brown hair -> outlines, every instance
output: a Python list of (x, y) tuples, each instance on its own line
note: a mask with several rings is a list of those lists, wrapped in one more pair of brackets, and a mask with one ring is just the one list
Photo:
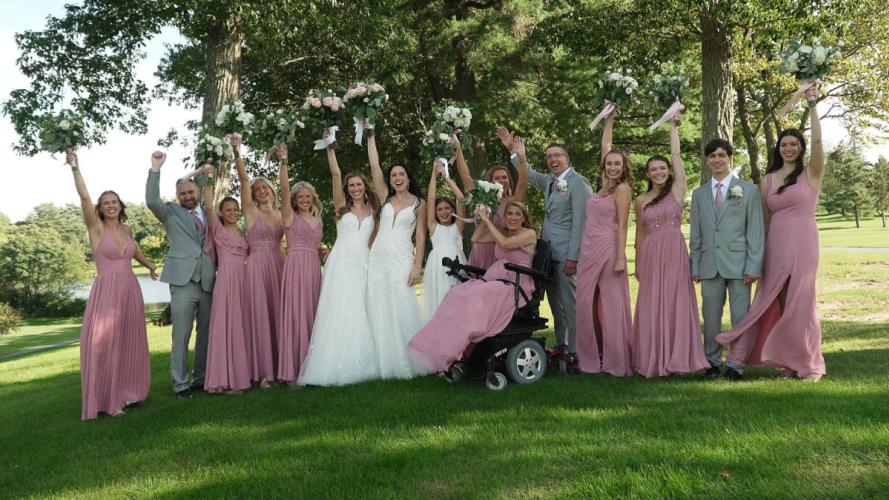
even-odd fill
[[(672, 166), (669, 160), (665, 157), (661, 155), (654, 155), (647, 160), (646, 165), (646, 173), (652, 161), (661, 161), (665, 162), (669, 171), (669, 175), (664, 185), (660, 190), (657, 196), (646, 205), (643, 210), (645, 210), (661, 201), (665, 197), (671, 193), (671, 191), (674, 179), (673, 175)], [(654, 186), (653, 182), (649, 178), (648, 183), (647, 191), (650, 192)]]
[(128, 218), (125, 211), (126, 206), (119, 196), (115, 191), (111, 190), (107, 190), (101, 193), (95, 206), (95, 211), (98, 216), (100, 220), (104, 221), (106, 216), (100, 211), (101, 202), (102, 198), (107, 195), (113, 195), (117, 198), (120, 208), (118, 216), (119, 223), (124, 223)]
[(515, 181), (509, 168), (505, 166), (499, 165), (490, 168), (484, 173), (484, 177), (490, 182), (495, 182), (492, 180), (493, 174), (497, 171), (501, 170), (505, 171), (510, 182), (509, 188), (504, 193), (511, 197), (515, 188)]
[(351, 211), (353, 205), (353, 201), (348, 191), (348, 184), (350, 179), (357, 177), (361, 179), (364, 185), (365, 192), (363, 200), (371, 205), (375, 222), (379, 216), (380, 210), (379, 200), (371, 188), (367, 178), (361, 173), (357, 171), (352, 171), (345, 176), (343, 182), (342, 190), (345, 197), (345, 203), (342, 207), (338, 209), (335, 215), (339, 220), (342, 216)]
[[(618, 184), (628, 183), (631, 187), (633, 184), (633, 179), (631, 163), (628, 155), (626, 151), (621, 149), (611, 149), (607, 154), (602, 157), (601, 165), (602, 181), (602, 187), (604, 188), (606, 178), (605, 173), (605, 166), (608, 156), (612, 154), (616, 154), (620, 156), (622, 161), (623, 171), (618, 181)], [(609, 194), (614, 192), (617, 186), (616, 185), (608, 190)]]
[[(436, 197), (434, 204), (434, 208), (437, 212), (437, 208), (440, 203), (447, 203), (451, 207), (453, 211), (451, 219), (447, 225), (452, 225), (455, 221), (456, 211), (457, 209), (454, 201), (450, 198), (442, 196), (444, 197)], [(437, 219), (435, 223), (438, 223)]]
[(504, 220), (505, 218), (505, 214), (509, 207), (514, 207), (518, 208), (522, 212), (524, 220), (522, 224), (522, 227), (533, 230), (537, 233), (537, 229), (532, 219), (529, 211), (526, 205), (519, 201), (511, 200), (506, 203), (506, 208), (504, 211)]

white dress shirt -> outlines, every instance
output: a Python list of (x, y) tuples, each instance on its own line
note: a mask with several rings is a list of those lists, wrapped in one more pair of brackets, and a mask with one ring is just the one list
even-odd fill
[(733, 175), (731, 171), (725, 178), (718, 182), (715, 178), (711, 177), (711, 190), (712, 200), (715, 202), (717, 194), (717, 189), (718, 185), (722, 184), (722, 194), (723, 204), (727, 199), (728, 189), (731, 183)]

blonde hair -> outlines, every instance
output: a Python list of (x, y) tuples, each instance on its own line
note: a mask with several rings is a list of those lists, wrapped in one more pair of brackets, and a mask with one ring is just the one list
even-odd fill
[(296, 206), (296, 197), (300, 189), (306, 189), (312, 194), (312, 205), (309, 211), (312, 216), (320, 217), (323, 211), (323, 207), (315, 188), (311, 183), (304, 181), (298, 181), (291, 188), (291, 197), (290, 204), (294, 211), (298, 213), (298, 209)]
[(277, 208), (278, 204), (277, 192), (275, 188), (273, 183), (268, 179), (264, 177), (260, 176), (253, 179), (250, 183), (251, 198), (255, 204), (257, 201), (254, 194), (253, 189), (257, 182), (264, 182), (268, 186), (272, 193), (273, 200), (272, 201), (272, 205)]

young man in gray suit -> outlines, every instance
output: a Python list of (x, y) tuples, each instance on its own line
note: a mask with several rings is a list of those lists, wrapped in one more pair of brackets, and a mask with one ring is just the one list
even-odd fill
[[(562, 144), (551, 144), (546, 150), (546, 162), (550, 173), (540, 173), (529, 167), (529, 183), (543, 192), (546, 211), (541, 237), (550, 243), (555, 267), (553, 280), (546, 286), (546, 295), (554, 317), (554, 326), (557, 343), (566, 346), (572, 364), (576, 364), (576, 308), (576, 280), (575, 276), (580, 245), (585, 225), (586, 203), (592, 191), (588, 180), (573, 169), (567, 150)], [(498, 127), (498, 134), (511, 153), (514, 166), (526, 162), (526, 153), (522, 138), (514, 137), (506, 128)]]
[[(212, 292), (215, 280), (216, 264), (214, 259), (202, 249), (207, 236), (205, 215), (198, 202), (198, 189), (193, 181), (180, 179), (176, 185), (178, 203), (163, 202), (159, 195), (160, 169), (167, 157), (164, 153), (157, 151), (152, 154), (151, 164), (146, 187), (146, 204), (166, 229), (169, 245), (160, 280), (169, 284), (171, 297), (172, 335), (171, 360), (171, 376), (176, 395), (181, 399), (192, 399), (193, 393), (203, 391), (206, 363)], [(190, 378), (188, 368), (188, 348), (196, 313), (197, 317), (197, 332), (194, 361), (194, 370)]]
[[(715, 139), (705, 146), (706, 163), (711, 173), (711, 181), (697, 188), (692, 193), (690, 251), (692, 280), (701, 283), (705, 353), (711, 366), (705, 373), (706, 378), (714, 379), (720, 376), (722, 361), (722, 350), (715, 337), (720, 333), (723, 308), (728, 290), (732, 326), (741, 321), (748, 311), (752, 284), (760, 278), (764, 251), (764, 226), (761, 197), (757, 186), (736, 177), (731, 173), (733, 148), (727, 140)], [(744, 367), (740, 364), (727, 362), (724, 377), (730, 380), (742, 380)]]

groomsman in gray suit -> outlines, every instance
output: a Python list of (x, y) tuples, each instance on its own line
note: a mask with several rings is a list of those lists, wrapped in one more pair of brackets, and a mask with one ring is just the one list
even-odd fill
[[(575, 276), (579, 251), (585, 224), (586, 203), (592, 191), (588, 180), (573, 169), (567, 149), (562, 144), (551, 144), (546, 150), (546, 163), (550, 173), (540, 173), (529, 167), (529, 183), (543, 192), (546, 211), (541, 237), (550, 243), (555, 266), (554, 279), (546, 286), (546, 296), (553, 314), (555, 334), (558, 344), (566, 346), (572, 363), (576, 360), (576, 307), (576, 281)], [(497, 131), (502, 141), (513, 154), (511, 158), (514, 166), (526, 161), (524, 144), (520, 138), (513, 138), (512, 133), (500, 126)]]
[[(760, 278), (764, 251), (764, 225), (762, 204), (759, 189), (753, 184), (738, 178), (731, 173), (733, 149), (728, 140), (714, 139), (705, 146), (706, 163), (711, 173), (711, 181), (697, 188), (692, 193), (690, 251), (692, 280), (701, 283), (705, 353), (711, 366), (705, 373), (706, 378), (714, 379), (720, 376), (722, 364), (722, 349), (715, 337), (720, 333), (723, 309), (728, 291), (732, 326), (741, 321), (748, 311), (752, 284)], [(724, 377), (730, 380), (742, 380), (744, 367), (740, 364), (727, 362)]]
[[(146, 204), (166, 229), (169, 245), (160, 280), (170, 285), (172, 326), (171, 375), (175, 393), (179, 399), (192, 399), (193, 393), (203, 391), (206, 363), (212, 292), (215, 279), (216, 261), (202, 249), (207, 236), (206, 217), (198, 201), (198, 187), (190, 180), (179, 179), (176, 185), (178, 203), (163, 202), (160, 198), (159, 189), (160, 170), (166, 159), (165, 153), (157, 151), (152, 154), (151, 166), (146, 187)], [(197, 314), (197, 333), (194, 358), (194, 370), (190, 378), (188, 367), (188, 347), (195, 319)]]

